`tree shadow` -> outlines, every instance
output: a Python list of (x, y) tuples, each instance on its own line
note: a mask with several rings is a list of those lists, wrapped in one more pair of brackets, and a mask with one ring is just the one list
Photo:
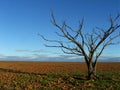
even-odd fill
[[(45, 73), (40, 73), (30, 72), (26, 72), (18, 70), (8, 69), (4, 68), (0, 68), (0, 71), (3, 72), (7, 72), (19, 74), (23, 74), (34, 75), (38, 75), (45, 76), (49, 74)], [(68, 76), (71, 77), (77, 80), (88, 80), (87, 77), (88, 76), (82, 75), (77, 76), (79, 75), (75, 76)], [(102, 76), (97, 79), (98, 80), (112, 80), (112, 78), (110, 77), (106, 77), (103, 75), (104, 76), (100, 75)]]
[(24, 71), (10, 69), (0, 68), (0, 71), (13, 73), (20, 74), (26, 74), (39, 75), (48, 75), (45, 73), (40, 73), (28, 72), (22, 72)]

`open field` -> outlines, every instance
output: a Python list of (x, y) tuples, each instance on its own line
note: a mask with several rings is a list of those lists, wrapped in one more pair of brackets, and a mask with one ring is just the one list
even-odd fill
[[(0, 62), (0, 68), (9, 69), (21, 71), (25, 72), (29, 72), (42, 73), (69, 73), (73, 72), (71, 73), (75, 72), (79, 73), (83, 72), (87, 70), (86, 65), (85, 63), (77, 62), (11, 62), (13, 61), (6, 62), (2, 62), (4, 61)], [(116, 71), (120, 70), (120, 63), (98, 63), (97, 68), (98, 71)]]
[(16, 62), (6, 61), (8, 62), (1, 61), (0, 64), (0, 90), (49, 90), (71, 90), (80, 90), (80, 89), (84, 90), (88, 89), (86, 90), (102, 90), (106, 89), (111, 90), (119, 90), (120, 88), (120, 63), (98, 63), (97, 68), (98, 75), (100, 76), (100, 80), (93, 81), (89, 81), (85, 80), (86, 72), (87, 71), (85, 63), (75, 62)]

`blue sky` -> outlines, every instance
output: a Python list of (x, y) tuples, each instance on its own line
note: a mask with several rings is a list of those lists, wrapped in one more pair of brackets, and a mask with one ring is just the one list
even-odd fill
[[(61, 50), (54, 48), (47, 48), (42, 44), (47, 43), (36, 34), (39, 33), (51, 39), (55, 39), (56, 37), (54, 32), (57, 30), (50, 22), (51, 18), (50, 14), (51, 10), (53, 10), (56, 18), (59, 23), (64, 20), (66, 20), (66, 21), (70, 26), (75, 27), (78, 25), (78, 21), (84, 16), (85, 20), (85, 24), (84, 25), (86, 32), (92, 29), (97, 26), (100, 27), (106, 27), (109, 23), (109, 15), (114, 16), (120, 13), (120, 0), (0, 0), (0, 51), (0, 59), (9, 60), (44, 60), (61, 60), (59, 59), (64, 60), (64, 57), (67, 57), (65, 61), (78, 60), (78, 57), (71, 56), (73, 55), (68, 56), (62, 53)], [(120, 44), (116, 46), (112, 46), (107, 48), (104, 52), (102, 56), (106, 58), (115, 57), (119, 62), (120, 58), (120, 50), (117, 50), (120, 48)], [(120, 40), (119, 38), (118, 41)]]

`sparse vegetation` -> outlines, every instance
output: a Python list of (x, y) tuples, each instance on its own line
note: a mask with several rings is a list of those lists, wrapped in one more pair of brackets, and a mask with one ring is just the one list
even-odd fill
[[(97, 74), (101, 77), (97, 80), (87, 80), (86, 75), (87, 74), (83, 71), (80, 72), (81, 69), (79, 68), (83, 68), (86, 66), (82, 63), (57, 63), (57, 62), (52, 63), (46, 62), (48, 63), (30, 62), (1, 62), (0, 65), (1, 66), (0, 73), (0, 89), (3, 90), (41, 90), (70, 90), (68, 89), (77, 90), (115, 90), (119, 90), (120, 88), (120, 67), (120, 63), (98, 63), (98, 72)], [(70, 69), (64, 67), (66, 66), (70, 68), (73, 68), (72, 73)], [(43, 71), (42, 68), (45, 69), (45, 68), (47, 69), (44, 73), (40, 72)], [(40, 69), (36, 70), (36, 65), (40, 66), (38, 68)], [(80, 67), (77, 66), (82, 64), (84, 66)], [(24, 68), (20, 65), (23, 64), (24, 66)], [(61, 66), (58, 71), (56, 70)], [(29, 70), (29, 68), (30, 67), (33, 69)], [(10, 65), (13, 68), (9, 68)], [(64, 69), (66, 69), (66, 73), (65, 71)], [(47, 72), (47, 70), (48, 70), (50, 71)], [(105, 68), (108, 67), (108, 69)], [(106, 67), (104, 66), (107, 65)], [(50, 68), (48, 69), (46, 68)], [(111, 67), (111, 71), (110, 69)]]
[[(105, 48), (111, 45), (115, 45), (120, 43), (119, 41), (117, 42), (114, 40), (120, 37), (120, 31), (119, 33), (120, 24), (118, 22), (120, 18), (120, 14), (119, 14), (115, 17), (110, 17), (109, 22), (111, 23), (106, 27), (99, 27), (93, 28), (90, 32), (86, 31), (86, 33), (84, 32), (83, 27), (84, 21), (84, 17), (81, 21), (78, 26), (78, 29), (75, 29), (70, 26), (65, 22), (67, 21), (63, 21), (62, 24), (59, 24), (56, 20), (53, 14), (53, 12), (51, 15), (52, 19), (51, 21), (54, 26), (60, 31), (56, 31), (56, 35), (60, 38), (58, 39), (48, 39), (46, 38), (42, 35), (40, 35), (45, 41), (53, 43), (54, 45), (45, 44), (46, 47), (50, 47), (59, 48), (66, 54), (71, 54), (81, 56), (83, 56), (85, 62), (87, 67), (87, 78), (88, 80), (93, 79), (95, 80), (99, 78), (96, 73), (97, 63), (99, 59), (99, 58), (103, 52)], [(61, 37), (61, 41), (60, 39)]]

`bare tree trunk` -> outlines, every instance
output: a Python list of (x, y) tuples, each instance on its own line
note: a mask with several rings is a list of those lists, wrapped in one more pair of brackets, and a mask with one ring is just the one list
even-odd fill
[(96, 64), (94, 67), (93, 65), (92, 61), (91, 63), (90, 61), (88, 65), (87, 63), (88, 73), (87, 79), (91, 80), (92, 79), (96, 79)]
[[(112, 34), (117, 31), (120, 27), (120, 26), (119, 22), (117, 25), (117, 23), (120, 17), (120, 14), (118, 14), (115, 18), (111, 18), (110, 16), (110, 26), (105, 29), (97, 28), (94, 30), (93, 28), (92, 32), (88, 33), (83, 33), (82, 29), (84, 20), (83, 18), (81, 22), (80, 22), (78, 30), (75, 30), (71, 27), (67, 25), (65, 21), (60, 25), (57, 23), (54, 17), (53, 13), (51, 14), (52, 20), (52, 22), (55, 27), (57, 27), (60, 31), (61, 32), (56, 32), (56, 35), (62, 38), (63, 41), (59, 40), (50, 40), (43, 37), (45, 36), (40, 35), (45, 41), (57, 43), (54, 45), (47, 45), (45, 44), (46, 47), (52, 47), (61, 48), (63, 52), (67, 54), (71, 54), (81, 56), (83, 56), (85, 60), (87, 66), (88, 72), (88, 79), (97, 79), (96, 72), (97, 61), (98, 59), (101, 55), (105, 48), (110, 45), (115, 45), (120, 43), (120, 42), (113, 42), (116, 38), (120, 37), (120, 33), (113, 35)], [(93, 61), (93, 56), (96, 59), (94, 60)], [(65, 43), (64, 41), (65, 38)], [(96, 30), (97, 29), (99, 30)], [(74, 33), (71, 33), (72, 32)], [(69, 42), (71, 43), (68, 43)]]

